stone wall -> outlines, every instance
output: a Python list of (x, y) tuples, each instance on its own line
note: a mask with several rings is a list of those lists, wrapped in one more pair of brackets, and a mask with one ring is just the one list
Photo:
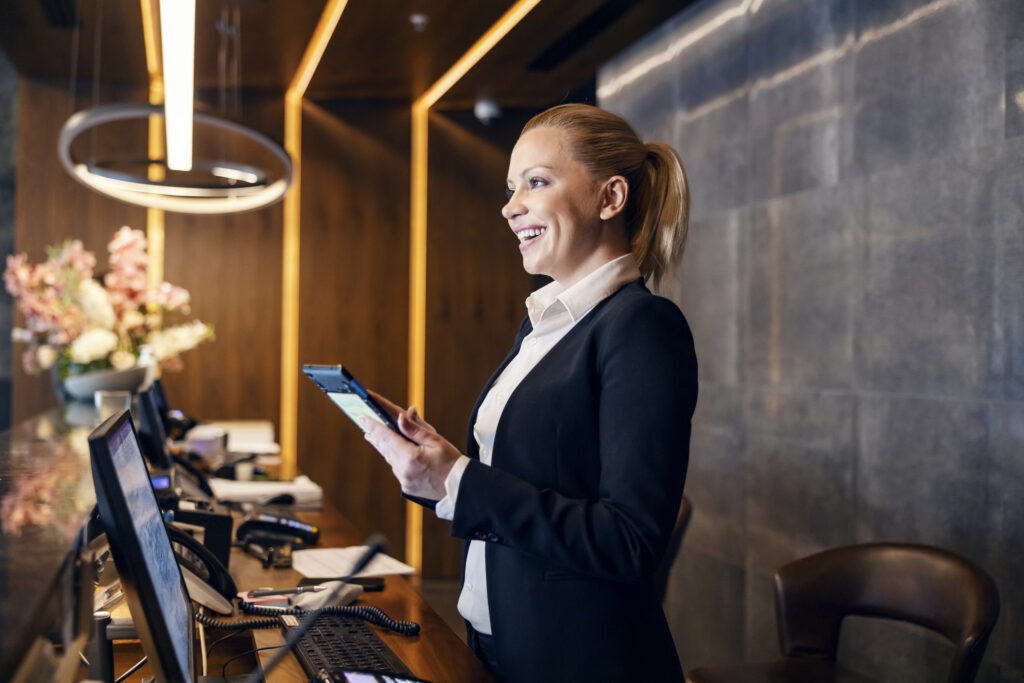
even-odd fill
[[(601, 69), (598, 80), (599, 103), (629, 119), (645, 139), (665, 139), (680, 151), (692, 182), (693, 209), (690, 240), (684, 262), (663, 289), (686, 313), (695, 333), (701, 381), (687, 489), (696, 511), (673, 574), (667, 609), (684, 666), (770, 658), (777, 654), (771, 575), (780, 565), (826, 547), (880, 540), (920, 542), (954, 549), (986, 568), (998, 582), (1003, 608), (979, 680), (1024, 679), (1024, 350), (1024, 4), (1016, 0), (707, 0), (687, 9)], [(951, 648), (921, 630), (854, 618), (845, 627), (840, 656), (857, 669), (893, 680), (944, 680)]]

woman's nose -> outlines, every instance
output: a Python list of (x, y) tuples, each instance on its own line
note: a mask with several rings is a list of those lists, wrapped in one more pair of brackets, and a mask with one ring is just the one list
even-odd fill
[(519, 200), (519, 193), (517, 192), (511, 195), (505, 205), (502, 207), (501, 212), (503, 216), (506, 220), (511, 220), (515, 217), (522, 214), (524, 210), (520, 201)]

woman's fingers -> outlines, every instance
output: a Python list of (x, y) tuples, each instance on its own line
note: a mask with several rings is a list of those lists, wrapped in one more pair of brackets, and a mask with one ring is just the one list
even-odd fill
[(402, 408), (379, 394), (369, 389), (368, 392), (391, 416), (394, 420), (403, 410)]
[(387, 461), (405, 493), (437, 500), (445, 496), (444, 481), (454, 462), (461, 455), (456, 448), (432, 431), (416, 423), (404, 412), (399, 412), (397, 419), (399, 428), (410, 440), (404, 438), (390, 429), (368, 418), (360, 418), (360, 424), (366, 431), (365, 438)]

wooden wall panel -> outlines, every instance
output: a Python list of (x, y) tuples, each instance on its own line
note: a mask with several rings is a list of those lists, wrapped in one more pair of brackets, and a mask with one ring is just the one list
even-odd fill
[[(441, 113), (430, 114), (429, 169), (426, 401), (425, 418), (453, 443), (465, 450), (468, 419), (473, 405), (484, 384), (510, 348), (525, 312), (524, 301), (530, 290), (530, 279), (523, 269), (517, 243), (501, 213), (511, 143), (490, 140), (509, 140), (508, 131), (488, 130), (486, 138)], [(448, 522), (442, 522), (428, 512), (424, 517), (424, 576), (459, 577), (461, 566), (461, 541), (450, 537)], [(500, 124), (518, 131), (520, 123), (507, 121)]]
[[(58, 160), (56, 144), (60, 128), (70, 114), (68, 84), (20, 78), (18, 97), (18, 137), (16, 151), (15, 252), (26, 252), (33, 263), (45, 260), (45, 247), (70, 238), (80, 239), (97, 257), (97, 272), (106, 269), (106, 245), (115, 231), (124, 224), (145, 229), (145, 209), (128, 205), (105, 197), (82, 186), (67, 174)], [(12, 424), (56, 405), (49, 374), (34, 376), (25, 374), (20, 358), (24, 345), (15, 345), (13, 361)], [(145, 93), (115, 92), (105, 88), (103, 94), (104, 102), (119, 97), (140, 99)], [(19, 315), (16, 324), (24, 323)]]
[[(306, 102), (303, 117), (301, 283), (299, 363), (344, 364), (367, 386), (400, 403), (406, 401), (408, 316), (408, 210), (410, 118), (406, 105), (344, 102), (319, 106)], [(361, 431), (303, 376), (299, 379), (298, 465), (324, 487), (325, 493), (363, 532), (381, 531), (389, 540), (389, 554), (404, 558), (405, 501), (387, 463), (363, 440)]]
[[(250, 419), (271, 420), (277, 429), (280, 411), (280, 356), (282, 203), (255, 211), (226, 215), (165, 214), (165, 280), (188, 289), (192, 296), (190, 319), (197, 318), (214, 326), (216, 339), (182, 355), (184, 370), (163, 374), (170, 404), (202, 419)], [(264, 100), (249, 96), (244, 102), (246, 125), (280, 142), (283, 132), (283, 109), (279, 98)], [(205, 153), (197, 141), (206, 131), (197, 136), (196, 158), (213, 158), (214, 152)]]

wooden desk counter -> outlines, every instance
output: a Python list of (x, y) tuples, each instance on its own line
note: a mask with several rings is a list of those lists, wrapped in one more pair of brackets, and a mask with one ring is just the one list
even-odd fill
[[(376, 626), (371, 627), (417, 677), (440, 683), (468, 681), (494, 681), (470, 649), (412, 587), (403, 576), (387, 576), (384, 591), (363, 593), (357, 604), (375, 605), (393, 619), (420, 623), (421, 633), (414, 637), (403, 636)], [(238, 548), (233, 548), (230, 569), (241, 591), (263, 586), (295, 586), (303, 577), (292, 569), (265, 570), (259, 562)], [(343, 547), (363, 544), (366, 537), (360, 533), (332, 507), (327, 504), (321, 512), (299, 512), (303, 521), (319, 525), (321, 531), (320, 547)], [(295, 657), (287, 656), (267, 678), (268, 683), (282, 683), (307, 680)], [(280, 629), (252, 631), (257, 648), (279, 645), (283, 640)], [(261, 666), (266, 664), (276, 651), (272, 649), (259, 652)]]

